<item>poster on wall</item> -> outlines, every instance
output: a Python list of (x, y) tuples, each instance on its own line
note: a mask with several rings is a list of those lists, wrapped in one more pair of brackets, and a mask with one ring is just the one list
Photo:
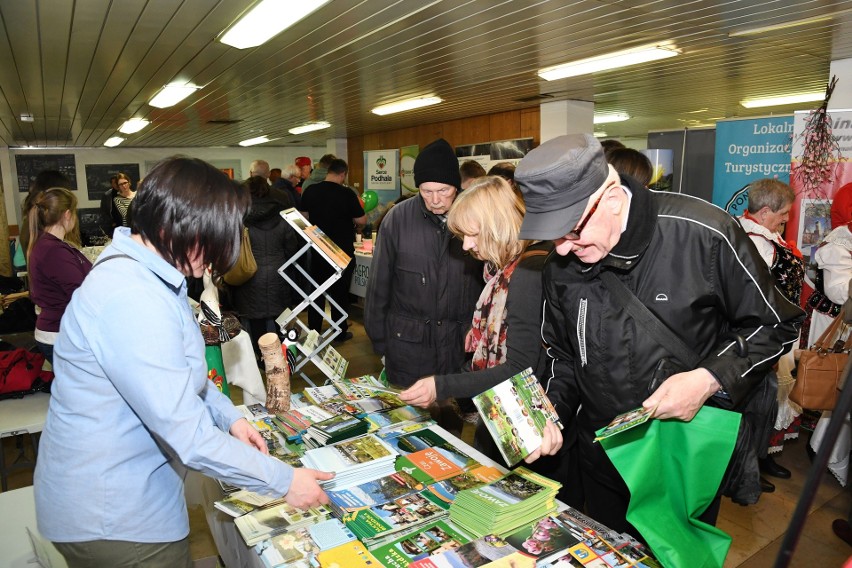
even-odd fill
[(75, 155), (71, 154), (16, 154), (15, 159), (19, 192), (27, 192), (32, 181), (34, 181), (38, 173), (45, 170), (56, 170), (66, 175), (71, 181), (72, 189), (78, 188), (76, 173)]
[(413, 169), (414, 163), (419, 152), (419, 145), (412, 145), (410, 146), (405, 146), (400, 149), (400, 166), (399, 170), (401, 189), (401, 196), (417, 194), (418, 191), (415, 183)]
[(399, 169), (400, 161), (398, 149), (364, 151), (364, 193), (362, 194), (369, 223), (374, 223), (400, 196), (400, 184)]
[(91, 201), (100, 201), (106, 191), (111, 189), (110, 179), (120, 173), (126, 174), (131, 180), (131, 184), (134, 190), (140, 178), (138, 163), (130, 163), (126, 164), (89, 164), (85, 165), (88, 199)]
[(478, 162), (487, 173), (493, 165), (502, 162), (508, 162), (516, 165), (533, 147), (533, 138), (524, 138), (522, 139), (506, 140), (460, 146), (455, 147), (456, 154), (460, 165), (466, 161), (473, 160)]
[(753, 181), (765, 178), (773, 178), (789, 183), (791, 152), (791, 138), (793, 131), (793, 116), (788, 116), (776, 117), (719, 121), (716, 125), (715, 154), (712, 202), (735, 216), (741, 216), (747, 208), (748, 202), (747, 187)]
[(799, 226), (797, 242), (797, 247), (808, 257), (812, 256), (814, 249), (830, 232), (831, 220), (830, 210), (831, 200), (807, 199), (802, 199), (800, 206)]

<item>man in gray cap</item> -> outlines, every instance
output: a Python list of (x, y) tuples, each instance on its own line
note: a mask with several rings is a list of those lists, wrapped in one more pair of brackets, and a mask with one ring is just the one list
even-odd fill
[(376, 353), (384, 356), (388, 381), (406, 388), (424, 376), (459, 372), (465, 359), (464, 337), (470, 327), (476, 302), (483, 287), (482, 263), (463, 251), (461, 241), (454, 238), (446, 226), (446, 214), (454, 201), (461, 183), (458, 162), (452, 146), (442, 138), (423, 148), (414, 163), (414, 177), (421, 196), (401, 202), (392, 208), (382, 222), (371, 266), (364, 316), (364, 325)]
[[(650, 191), (627, 176), (622, 179), (605, 160), (602, 148), (593, 136), (580, 134), (557, 137), (532, 150), (520, 163), (514, 175), (527, 205), (520, 238), (554, 240), (556, 247), (544, 269), (545, 306), (542, 331), (552, 362), (552, 375), (541, 378), (563, 418), (575, 419), (579, 438), (572, 454), (578, 459), (588, 514), (614, 529), (639, 534), (625, 519), (630, 492), (599, 444), (593, 444), (594, 432), (620, 414), (639, 407), (654, 408), (655, 418), (689, 421), (709, 398), (714, 405), (737, 409), (750, 399), (772, 365), (794, 342), (804, 313), (775, 290), (770, 273), (736, 220), (722, 210), (688, 195)], [(701, 518), (714, 525), (720, 499), (718, 495)], [(651, 331), (654, 321), (674, 333), (680, 349), (658, 329)], [(759, 483), (755, 466), (753, 484)]]

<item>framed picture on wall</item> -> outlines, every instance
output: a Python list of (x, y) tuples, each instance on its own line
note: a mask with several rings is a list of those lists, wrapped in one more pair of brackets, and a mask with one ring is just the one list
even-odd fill
[(800, 207), (800, 214), (797, 244), (798, 248), (802, 251), (805, 256), (810, 256), (812, 247), (818, 245), (831, 230), (831, 200), (802, 199)]

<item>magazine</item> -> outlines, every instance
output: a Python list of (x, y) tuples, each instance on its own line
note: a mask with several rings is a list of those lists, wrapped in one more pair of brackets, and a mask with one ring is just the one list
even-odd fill
[(553, 422), (561, 429), (562, 425), (556, 412), (540, 383), (532, 373), (532, 369), (528, 368), (524, 371), (474, 397), (473, 400), (487, 428), (508, 466), (512, 467), (541, 446), (543, 432), (547, 421)]

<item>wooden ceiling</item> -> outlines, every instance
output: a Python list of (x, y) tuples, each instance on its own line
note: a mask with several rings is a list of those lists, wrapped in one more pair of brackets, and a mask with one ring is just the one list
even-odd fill
[[(269, 146), (324, 144), (327, 138), (343, 138), (422, 124), (534, 106), (544, 101), (575, 99), (593, 101), (598, 112), (627, 112), (631, 120), (602, 127), (610, 137), (643, 136), (649, 131), (711, 125), (720, 118), (791, 112), (803, 106), (748, 110), (739, 105), (741, 98), (824, 90), (831, 60), (852, 58), (852, 2), (846, 0), (707, 1), (589, 0), (570, 1), (496, 0), (334, 0), (258, 48), (239, 50), (216, 41), (218, 35), (255, 3), (249, 0), (0, 0), (0, 146), (98, 147), (132, 117), (151, 119), (151, 126), (127, 137), (122, 147), (234, 146), (241, 140), (264, 134), (275, 139)], [(684, 52), (677, 58), (548, 83), (535, 75), (538, 68), (663, 40), (671, 40)], [(442, 105), (379, 118), (368, 111), (376, 105), (423, 94), (444, 98)], [(190, 82), (204, 87), (172, 108), (158, 109), (146, 104), (162, 86), (173, 81)], [(744, 36), (729, 36), (737, 30), (820, 17), (827, 18), (791, 28)], [(332, 123), (331, 129), (305, 135), (289, 135), (287, 129), (318, 119)], [(21, 121), (22, 113), (32, 113), (34, 122)]]

